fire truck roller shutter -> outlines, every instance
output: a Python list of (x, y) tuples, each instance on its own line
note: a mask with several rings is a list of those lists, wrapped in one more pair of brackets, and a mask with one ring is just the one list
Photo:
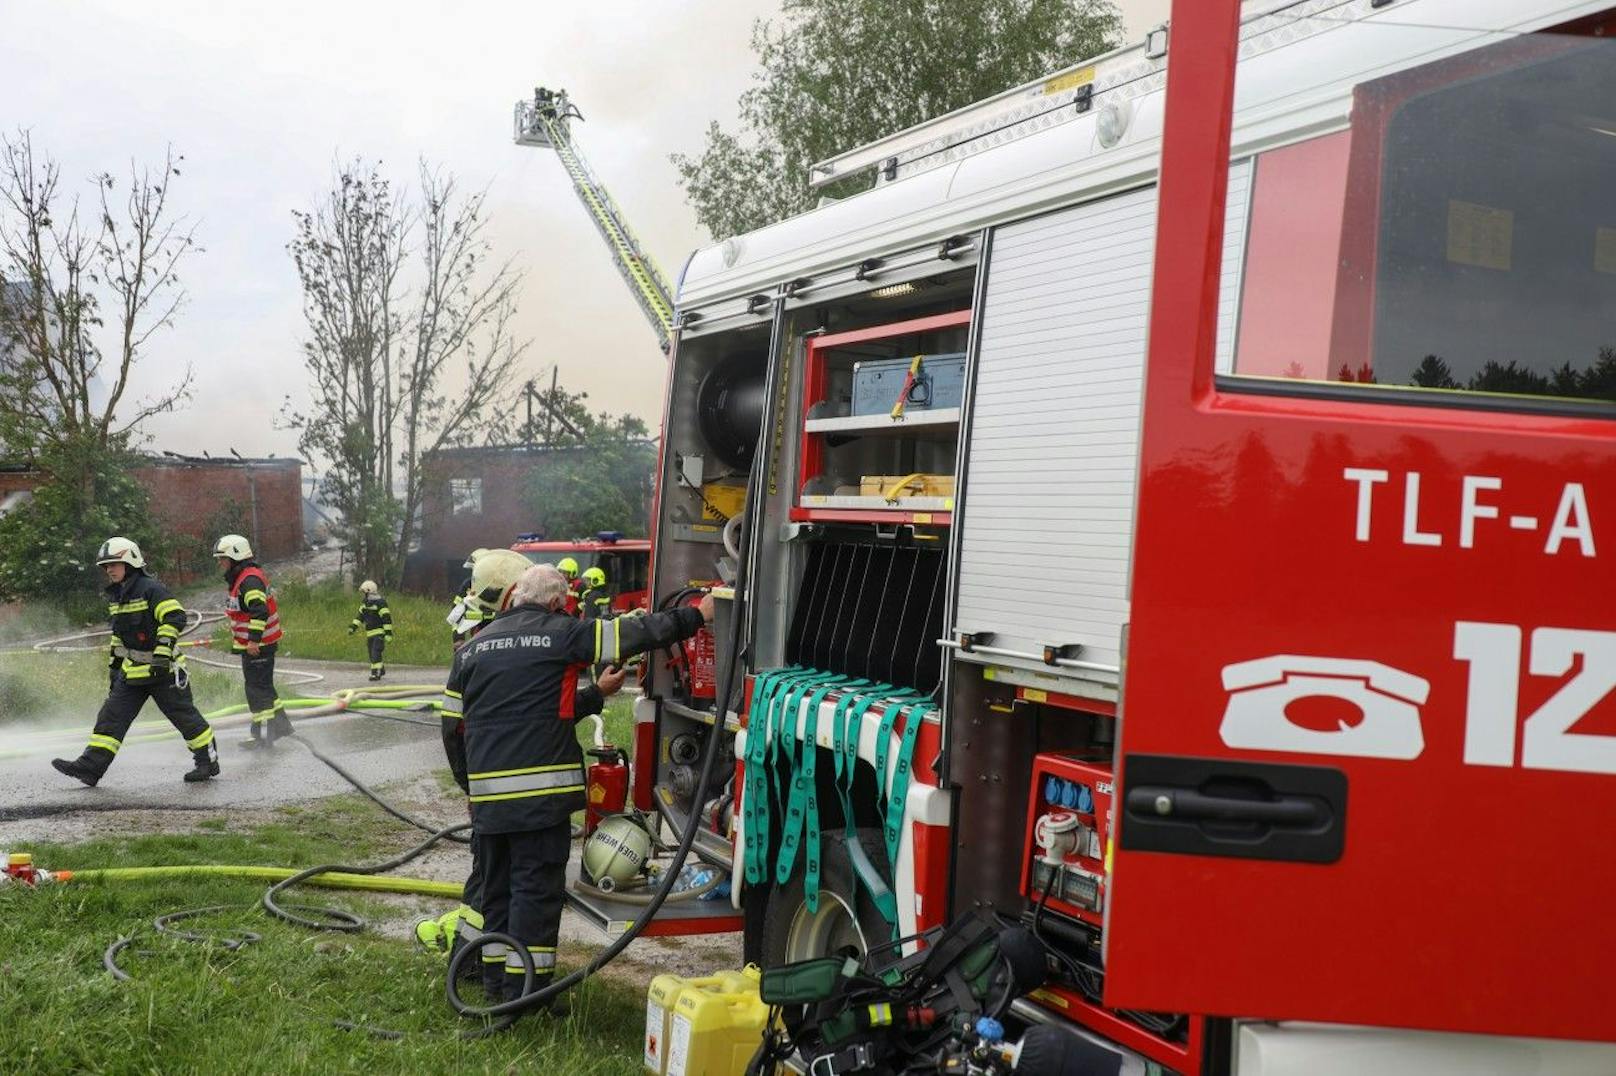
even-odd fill
[[(1142, 384), (1155, 231), (1156, 191), (1148, 187), (1002, 227), (994, 235), (982, 314), (982, 332), (970, 422), (966, 481), (956, 513), (961, 532), (957, 632), (994, 632), (993, 646), (1036, 655), (1049, 645), (1081, 644), (1081, 659), (1114, 667), (1119, 664), (1120, 630), (1128, 615), (1127, 592)], [(1232, 345), (1250, 166), (1240, 161), (1230, 172), (1218, 367), (1225, 370)]]

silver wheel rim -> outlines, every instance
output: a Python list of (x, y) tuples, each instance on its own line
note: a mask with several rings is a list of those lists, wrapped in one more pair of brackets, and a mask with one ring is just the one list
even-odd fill
[(787, 934), (785, 960), (789, 963), (830, 955), (848, 947), (855, 948), (860, 958), (868, 953), (868, 947), (855, 910), (839, 895), (821, 889), (818, 912), (811, 912), (805, 901), (795, 911)]

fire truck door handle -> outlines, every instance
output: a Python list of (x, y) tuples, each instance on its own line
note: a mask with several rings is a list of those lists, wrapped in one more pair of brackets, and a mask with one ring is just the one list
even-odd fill
[(1298, 796), (1280, 797), (1273, 800), (1253, 800), (1229, 796), (1209, 795), (1196, 790), (1156, 786), (1131, 789), (1127, 794), (1127, 806), (1130, 811), (1153, 812), (1159, 816), (1191, 820), (1213, 820), (1264, 823), (1274, 825), (1310, 826), (1318, 822), (1322, 806), (1312, 798)]
[(1334, 767), (1250, 762), (1227, 758), (1125, 754), (1120, 781), (1123, 787), (1117, 846), (1124, 852), (1141, 851), (1311, 863), (1332, 863), (1342, 858), (1345, 840), (1348, 774)]

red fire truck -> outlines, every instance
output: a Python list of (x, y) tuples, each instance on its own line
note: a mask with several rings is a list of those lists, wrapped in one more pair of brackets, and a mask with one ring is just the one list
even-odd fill
[[(1144, 41), (816, 166), (819, 182), (874, 172), (870, 190), (694, 254), (681, 276), (654, 534), (653, 604), (684, 601), (694, 583), (731, 579), (743, 558), (740, 689), (719, 699), (711, 645), (656, 664), (637, 710), (641, 804), (702, 826), (697, 853), (733, 870), (733, 906), (672, 912), (745, 931), (747, 957), (769, 964), (888, 941), (986, 906), (1021, 917), (1062, 954), (1058, 974), (1014, 1011), (1111, 1046), (1122, 1070), (1190, 1073), (1616, 1072), (1616, 1031), (1603, 988), (1616, 951), (1607, 820), (1616, 814), (1616, 639), (1599, 552), (1616, 520), (1616, 14), (1607, 0), (1293, 0), (1177, 0), (1173, 22)], [(710, 735), (732, 741), (734, 780), (696, 803), (691, 767)], [(739, 535), (714, 534), (707, 502), (745, 487)]]
[(644, 607), (647, 601), (650, 539), (624, 538), (614, 532), (600, 532), (595, 537), (569, 540), (545, 540), (533, 535), (521, 535), (511, 548), (523, 554), (535, 563), (555, 563), (569, 556), (577, 565), (580, 573), (592, 567), (600, 567), (605, 573), (614, 611), (620, 613)]

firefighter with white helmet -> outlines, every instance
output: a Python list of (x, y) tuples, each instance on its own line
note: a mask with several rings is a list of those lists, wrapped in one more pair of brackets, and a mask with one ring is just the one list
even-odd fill
[(377, 681), (383, 678), (386, 672), (384, 657), (386, 642), (391, 640), (393, 633), (393, 624), (390, 610), (376, 583), (368, 579), (361, 582), (359, 589), (363, 597), (361, 605), (349, 627), (349, 634), (355, 634), (362, 626), (365, 631), (370, 665), (370, 681)]
[(273, 680), (275, 657), (282, 634), (276, 598), (246, 536), (228, 533), (218, 540), (213, 553), (229, 588), (225, 608), (232, 632), (232, 650), (240, 655), (247, 700), (251, 717), (250, 738), (242, 745), (250, 749), (273, 745), (274, 740), (293, 733), (291, 723), (279, 701)]
[[(564, 614), (567, 580), (555, 566), (540, 564), (527, 569), (517, 581), (504, 611), (456, 654), (445, 691), (445, 712), (464, 712), (469, 797), (483, 875), (483, 910), (486, 931), (508, 933), (525, 945), (540, 990), (553, 978), (571, 835), (571, 814), (585, 807), (585, 778), (582, 754), (573, 722), (579, 714), (579, 673), (592, 664), (609, 664), (597, 690), (607, 695), (621, 686), (625, 658), (693, 636), (712, 617), (712, 600), (631, 619), (579, 621)], [(521, 994), (525, 971), (521, 953), (501, 954), (492, 944), (481, 951), (485, 991), (509, 999)]]
[(187, 622), (185, 610), (162, 584), (145, 572), (145, 560), (136, 542), (115, 536), (102, 544), (95, 558), (108, 580), (106, 592), (111, 626), (109, 691), (85, 750), (74, 760), (53, 759), (53, 768), (90, 786), (96, 785), (111, 764), (133, 722), (148, 699), (155, 701), (162, 714), (179, 730), (193, 756), (193, 768), (183, 776), (187, 783), (206, 781), (220, 772), (213, 730), (194, 705), (182, 658), (176, 655), (177, 641)]

